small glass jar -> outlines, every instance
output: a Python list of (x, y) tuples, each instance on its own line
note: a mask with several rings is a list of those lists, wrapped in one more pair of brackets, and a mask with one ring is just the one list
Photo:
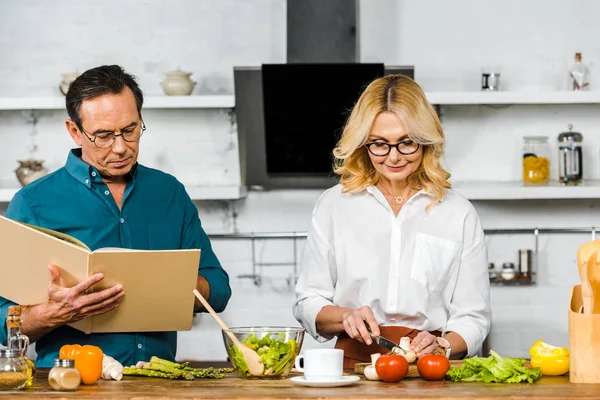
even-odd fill
[(496, 271), (494, 263), (489, 263), (488, 267), (489, 279), (490, 282), (494, 282), (497, 281), (498, 277), (498, 275)]
[(513, 281), (516, 279), (517, 275), (515, 267), (516, 266), (512, 263), (503, 263), (503, 267), (501, 272), (500, 275), (501, 279), (505, 281)]
[(77, 389), (81, 382), (81, 377), (79, 371), (74, 366), (74, 360), (68, 359), (55, 359), (54, 366), (50, 371), (48, 377), (48, 382), (53, 389), (59, 391), (73, 391)]
[(525, 136), (523, 139), (523, 181), (525, 185), (544, 185), (548, 183), (550, 176), (550, 154), (551, 152), (549, 142), (547, 136)]
[(27, 383), (29, 367), (21, 351), (17, 350), (0, 350), (0, 390), (22, 389)]

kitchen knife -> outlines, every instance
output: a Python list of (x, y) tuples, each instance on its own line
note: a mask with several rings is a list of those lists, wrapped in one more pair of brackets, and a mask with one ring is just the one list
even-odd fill
[(375, 336), (371, 333), (371, 338), (379, 345), (389, 350), (393, 350), (396, 347), (398, 347), (398, 345), (390, 340), (382, 336)]

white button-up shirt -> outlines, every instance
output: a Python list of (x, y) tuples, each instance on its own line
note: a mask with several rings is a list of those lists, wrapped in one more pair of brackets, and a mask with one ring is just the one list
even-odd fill
[(379, 325), (403, 326), (428, 331), (456, 332), (464, 339), (468, 347), (468, 356), (477, 355), (490, 328), (490, 308), (487, 252), (483, 231), (476, 211), (469, 201), (453, 190), (448, 190), (441, 202), (426, 210), (433, 197), (421, 191), (408, 200), (396, 217), (380, 190), (373, 186), (358, 194), (343, 193), (340, 184), (324, 192), (316, 204), (302, 262), (301, 272), (296, 288), (296, 302), (293, 308), (294, 316), (315, 339), (322, 342), (328, 340), (316, 332), (316, 315), (327, 305), (354, 308), (370, 306)]

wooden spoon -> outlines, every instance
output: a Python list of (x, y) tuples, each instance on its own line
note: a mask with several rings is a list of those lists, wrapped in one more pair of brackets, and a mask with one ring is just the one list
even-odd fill
[(600, 252), (600, 239), (591, 241), (584, 244), (579, 247), (577, 253), (577, 260), (579, 268), (581, 269), (584, 263), (588, 261), (593, 252)]
[(583, 306), (583, 313), (587, 314), (591, 314), (593, 309), (593, 301), (594, 303), (592, 288), (590, 284), (588, 273), (590, 271), (592, 271), (596, 263), (597, 252), (593, 252), (580, 269), (581, 285), (581, 291)]
[(193, 292), (198, 299), (230, 338), (234, 344), (242, 354), (245, 360), (251, 375), (256, 376), (261, 376), (264, 371), (264, 365), (259, 360), (259, 355), (254, 351), (246, 346), (231, 332), (229, 330), (228, 326), (224, 323), (205, 299), (195, 288)]
[(587, 276), (589, 284), (591, 290), (590, 303), (590, 311), (585, 313), (597, 314), (600, 313), (600, 266), (597, 260), (597, 253), (594, 253), (588, 261), (587, 266)]
[[(583, 313), (591, 313), (591, 303), (589, 303), (592, 295), (591, 290), (587, 276), (587, 268), (586, 264), (592, 256), (592, 254), (600, 251), (600, 238), (599, 240), (591, 241), (584, 244), (579, 247), (577, 253), (578, 268), (582, 284), (581, 285), (581, 294), (584, 306)], [(586, 298), (588, 303), (586, 305)]]

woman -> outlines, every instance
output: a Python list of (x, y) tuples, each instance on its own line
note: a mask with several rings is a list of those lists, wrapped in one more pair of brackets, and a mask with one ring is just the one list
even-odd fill
[(295, 317), (315, 339), (322, 342), (338, 336), (336, 347), (345, 350), (345, 367), (352, 367), (355, 362), (370, 362), (370, 354), (387, 351), (373, 343), (370, 333), (387, 337), (398, 343), (400, 337), (411, 336), (411, 348), (419, 357), (437, 350), (436, 336), (442, 336), (450, 343), (452, 359), (477, 355), (490, 328), (489, 285), (485, 240), (477, 213), (468, 200), (450, 189), (449, 174), (441, 166), (440, 159), (443, 154), (444, 135), (438, 117), (419, 86), (410, 78), (400, 75), (391, 75), (372, 81), (354, 106), (335, 151), (335, 171), (340, 177), (340, 184), (326, 191), (316, 203), (302, 263), (302, 270), (296, 289)]

